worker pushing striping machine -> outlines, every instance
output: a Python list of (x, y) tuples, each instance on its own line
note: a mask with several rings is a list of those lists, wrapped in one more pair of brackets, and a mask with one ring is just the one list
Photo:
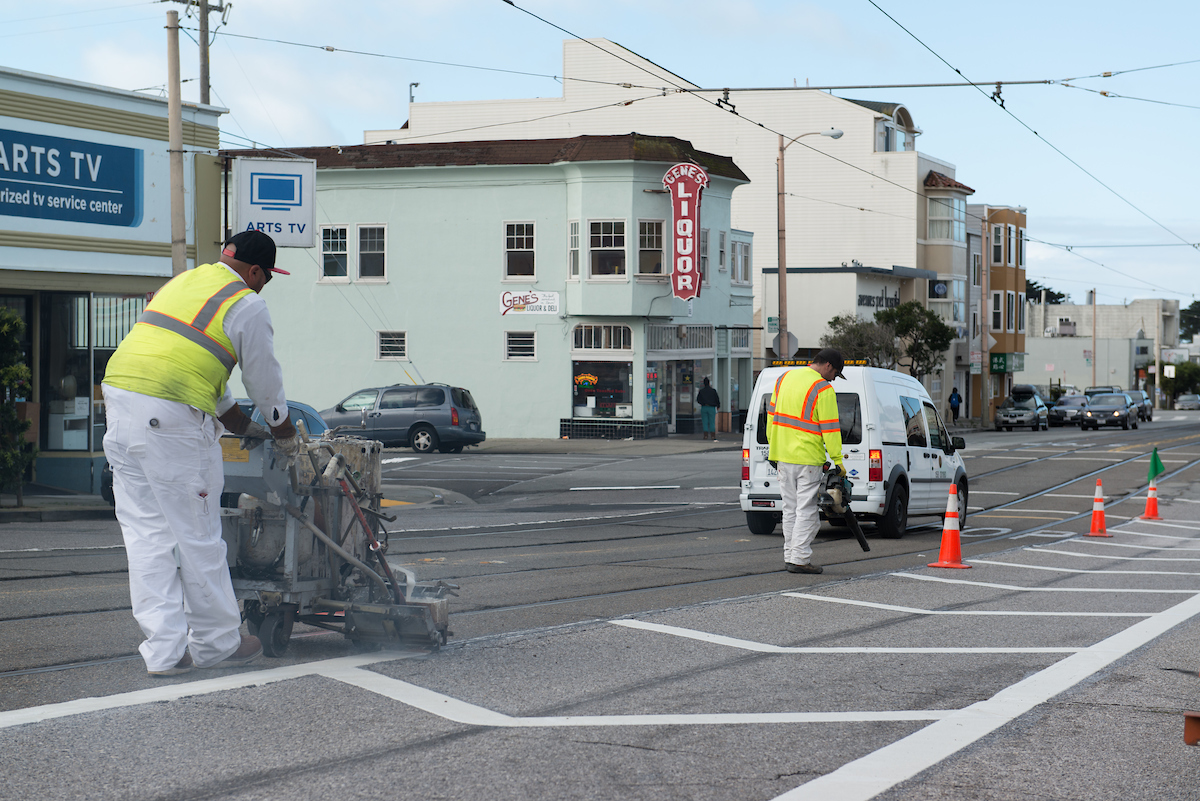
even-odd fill
[(369, 649), (389, 644), (405, 644), (436, 649), (448, 638), (448, 598), (458, 587), (444, 582), (418, 583), (412, 572), (387, 557), (387, 534), (382, 522), (393, 519), (381, 513), (381, 443), (353, 436), (338, 436), (333, 429), (314, 441), (304, 435), (300, 455), (292, 466), (270, 440), (243, 451), (236, 436), (222, 438), (226, 492), (238, 495), (237, 508), (222, 508), (222, 526), (235, 594), (243, 603), (248, 629), (260, 638), (266, 656), (280, 656), (286, 650), (295, 621), (339, 632), (358, 646)]

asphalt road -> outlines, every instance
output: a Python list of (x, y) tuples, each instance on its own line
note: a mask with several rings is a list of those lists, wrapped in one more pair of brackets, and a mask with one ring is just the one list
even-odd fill
[[(814, 549), (823, 576), (782, 573), (781, 537), (750, 535), (737, 504), (738, 450), (654, 457), (470, 454), (420, 457), (389, 451), (385, 479), (399, 497), (430, 487), (429, 501), (396, 508), (389, 549), (422, 577), (461, 585), (450, 616), (455, 636), (441, 652), (355, 654), (336, 635), (298, 627), (287, 655), (243, 669), (152, 680), (134, 653), (141, 636), (129, 614), (120, 535), (112, 523), (10, 524), (0, 530), (0, 761), (13, 798), (315, 798), (328, 796), (421, 798), (1020, 799), (1195, 798), (1195, 750), (1183, 745), (1181, 709), (1200, 707), (1196, 619), (1200, 607), (1200, 413), (1165, 413), (1134, 431), (977, 432), (966, 436), (971, 498), (961, 545), (970, 570), (931, 570), (942, 537), (939, 518), (916, 518), (902, 540), (872, 539), (869, 554), (837, 529), (825, 528)], [(1156, 445), (1168, 470), (1159, 483), (1163, 521), (1142, 521), (1149, 449)], [(1103, 481), (1110, 538), (1086, 538), (1097, 477)]]

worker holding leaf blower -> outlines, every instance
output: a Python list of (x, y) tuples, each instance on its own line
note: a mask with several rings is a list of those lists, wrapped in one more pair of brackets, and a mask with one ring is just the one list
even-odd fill
[(767, 438), (769, 443), (769, 462), (778, 470), (783, 506), (782, 517), (786, 571), (794, 573), (821, 574), (824, 568), (811, 563), (812, 551), (811, 545), (820, 527), (818, 496), (826, 454), (840, 475), (844, 475), (841, 433), (836, 397), (831, 381), (843, 376), (844, 360), (839, 350), (828, 348), (820, 351), (809, 366), (786, 371), (777, 381), (768, 408)]
[[(132, 612), (147, 638), (139, 647), (150, 675), (169, 676), (188, 672), (191, 668), (234, 667), (250, 663), (263, 652), (258, 638), (240, 634), (241, 617), (232, 586), (221, 529), (220, 498), (225, 481), (219, 438), (227, 431), (243, 436), (243, 448), (252, 440), (274, 439), (276, 452), (294, 460), (301, 442), (288, 413), (280, 366), (274, 354), (272, 319), (259, 293), (275, 272), (289, 274), (274, 267), (276, 248), (272, 238), (257, 230), (236, 234), (224, 244), (219, 264), (202, 264), (175, 277), (160, 289), (109, 361), (103, 383), (107, 420), (104, 451), (113, 472), (115, 504), (128, 558)], [(243, 385), (271, 428), (252, 422), (234, 401), (226, 383), (236, 364), (241, 364)], [(179, 570), (172, 550), (178, 548)]]

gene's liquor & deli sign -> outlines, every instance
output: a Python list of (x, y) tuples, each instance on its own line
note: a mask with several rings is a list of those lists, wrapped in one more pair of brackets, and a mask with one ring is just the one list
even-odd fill
[(709, 177), (704, 169), (692, 163), (681, 163), (670, 168), (663, 179), (664, 186), (672, 195), (672, 269), (671, 280), (674, 297), (686, 300), (699, 296), (701, 280), (699, 269), (699, 215), (702, 190), (708, 185)]

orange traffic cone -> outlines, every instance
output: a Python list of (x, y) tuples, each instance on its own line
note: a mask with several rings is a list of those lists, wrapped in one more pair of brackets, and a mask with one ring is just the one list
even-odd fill
[(1146, 520), (1162, 520), (1158, 513), (1158, 501), (1156, 481), (1153, 477), (1150, 482), (1145, 513), (1139, 518)]
[(1091, 527), (1090, 532), (1085, 536), (1100, 537), (1112, 537), (1112, 535), (1107, 533), (1106, 528), (1102, 482), (1097, 478), (1091, 522)]
[(939, 561), (927, 565), (931, 567), (944, 568), (971, 569), (970, 565), (963, 564), (961, 560), (961, 554), (959, 520), (959, 513), (957, 507), (957, 484), (951, 484), (949, 490), (949, 496), (939, 556)]

